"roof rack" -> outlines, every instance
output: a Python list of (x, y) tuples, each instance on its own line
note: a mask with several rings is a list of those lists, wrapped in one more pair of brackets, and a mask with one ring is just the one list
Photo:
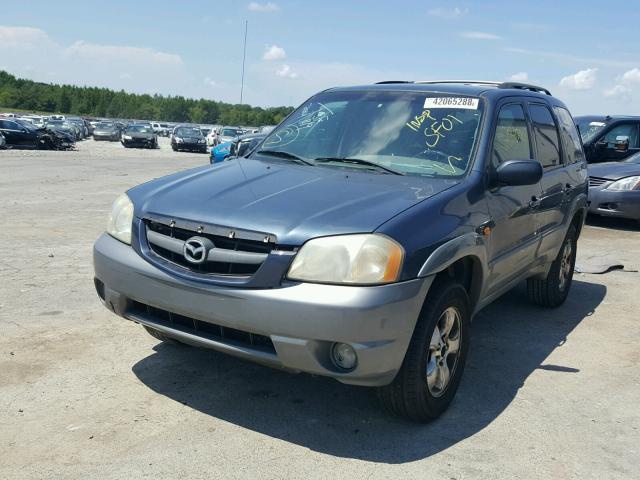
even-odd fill
[(376, 84), (401, 84), (414, 83), (413, 81), (401, 80), (388, 80), (384, 81), (380, 81), (375, 83)]
[(419, 81), (413, 82), (419, 84), (439, 84), (443, 83), (456, 84), (481, 85), (490, 85), (497, 86), (503, 82), (480, 80), (429, 80), (425, 81)]
[(500, 88), (505, 89), (509, 88), (527, 90), (539, 93), (544, 93), (549, 96), (553, 95), (545, 88), (533, 85), (523, 83), (513, 82), (504, 82), (497, 86)]
[(517, 89), (526, 90), (539, 93), (544, 93), (550, 96), (552, 95), (548, 89), (541, 87), (524, 83), (514, 82), (489, 81), (483, 80), (434, 80), (422, 81), (391, 80), (378, 82), (375, 84), (405, 84), (409, 83), (422, 84), (454, 84), (481, 85), (494, 86), (501, 89)]

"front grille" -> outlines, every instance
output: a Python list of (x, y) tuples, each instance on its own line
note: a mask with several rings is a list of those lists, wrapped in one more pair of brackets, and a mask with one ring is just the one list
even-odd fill
[(146, 225), (148, 238), (151, 231), (172, 239), (185, 241), (195, 236), (207, 238), (212, 241), (216, 249), (230, 253), (237, 252), (240, 256), (244, 253), (257, 255), (258, 260), (250, 262), (244, 261), (208, 261), (198, 264), (194, 264), (186, 260), (180, 249), (172, 250), (149, 239), (148, 244), (154, 254), (178, 266), (193, 272), (208, 275), (239, 276), (244, 277), (253, 275), (260, 268), (263, 260), (259, 260), (260, 255), (267, 256), (274, 247), (274, 243), (261, 241), (231, 238), (219, 235), (198, 232), (181, 228), (168, 226), (162, 223), (147, 220)]
[(591, 177), (590, 175), (589, 180), (589, 187), (592, 188), (596, 188), (601, 186), (609, 181), (608, 179), (597, 177)]
[(229, 345), (233, 345), (269, 353), (276, 354), (275, 349), (270, 337), (258, 334), (213, 324), (147, 305), (139, 302), (133, 301), (128, 313), (132, 316), (145, 320), (152, 324), (169, 328), (190, 334), (195, 336)]

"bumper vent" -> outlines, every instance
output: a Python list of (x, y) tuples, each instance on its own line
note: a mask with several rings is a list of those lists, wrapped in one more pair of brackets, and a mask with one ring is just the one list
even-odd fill
[(178, 330), (202, 338), (229, 345), (233, 345), (276, 355), (274, 346), (270, 338), (266, 336), (209, 323), (174, 313), (134, 301), (126, 316), (140, 319), (151, 325), (156, 325)]

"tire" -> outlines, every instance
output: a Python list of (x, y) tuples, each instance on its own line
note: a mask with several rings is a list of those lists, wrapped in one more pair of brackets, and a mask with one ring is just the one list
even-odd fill
[[(428, 295), (422, 310), (400, 370), (391, 384), (379, 388), (377, 393), (382, 406), (393, 414), (415, 422), (427, 422), (436, 418), (445, 411), (453, 399), (460, 383), (464, 369), (469, 346), (470, 308), (467, 292), (460, 284), (449, 280), (436, 279)], [(442, 336), (436, 330), (436, 326), (443, 326), (453, 314), (453, 323), (445, 340), (448, 350), (436, 347), (442, 343)], [(440, 364), (446, 365), (449, 374), (447, 383), (442, 384), (444, 370)], [(455, 357), (453, 349), (457, 342), (457, 350)], [(442, 353), (446, 353), (442, 361)]]
[(153, 328), (143, 325), (144, 329), (153, 337), (165, 343), (170, 344), (180, 344), (182, 343), (178, 341)]
[(541, 306), (550, 308), (557, 307), (564, 303), (567, 297), (571, 287), (575, 264), (577, 248), (577, 229), (575, 225), (571, 225), (558, 254), (552, 265), (546, 278), (541, 280), (532, 278), (527, 280), (527, 293), (530, 300), (534, 303)]

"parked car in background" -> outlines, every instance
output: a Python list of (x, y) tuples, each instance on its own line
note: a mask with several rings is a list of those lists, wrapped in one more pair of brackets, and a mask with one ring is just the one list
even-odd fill
[(198, 126), (179, 126), (174, 129), (171, 138), (171, 146), (174, 151), (192, 151), (206, 153), (207, 149), (206, 140)]
[(243, 135), (231, 142), (226, 142), (211, 148), (210, 163), (219, 163), (230, 157), (243, 157), (257, 146), (266, 136), (266, 134), (250, 134), (246, 135)]
[(611, 217), (627, 218), (640, 221), (640, 152), (622, 161), (593, 164), (588, 166), (589, 176), (589, 213)]
[(151, 124), (153, 129), (156, 134), (156, 135), (166, 137), (170, 135), (171, 129), (169, 125), (165, 123), (152, 122)]
[[(540, 306), (557, 307), (565, 301), (571, 289), (577, 243), (587, 210), (587, 167), (574, 121), (564, 104), (543, 88), (516, 83), (470, 82), (396, 82), (325, 90), (303, 103), (248, 156), (218, 165), (178, 173), (134, 187), (114, 201), (107, 230), (94, 245), (95, 288), (103, 304), (112, 311), (143, 326), (157, 339), (207, 347), (267, 365), (331, 377), (348, 384), (376, 387), (383, 407), (413, 421), (427, 421), (440, 415), (452, 401), (462, 377), (470, 341), (471, 321), (475, 313), (524, 280), (530, 300)], [(526, 342), (526, 330), (518, 341)], [(501, 375), (494, 369), (487, 376)]]
[(218, 131), (216, 137), (215, 143), (218, 144), (227, 142), (232, 141), (244, 133), (243, 130), (238, 127), (222, 126)]
[(582, 133), (585, 153), (588, 163), (594, 163), (621, 161), (640, 151), (640, 116), (578, 116), (575, 120)]
[(114, 123), (110, 122), (101, 122), (96, 124), (93, 130), (93, 137), (94, 141), (104, 140), (109, 141), (117, 141), (121, 139), (121, 135), (120, 131)]
[(258, 133), (265, 134), (265, 135), (269, 133), (274, 129), (277, 127), (274, 125), (264, 125), (266, 126), (261, 126)]
[(142, 124), (129, 124), (121, 135), (121, 144), (126, 148), (157, 148), (158, 145), (157, 140), (157, 136), (150, 125)]
[(89, 137), (89, 128), (87, 127), (88, 121), (86, 124), (84, 119), (77, 117), (69, 117), (67, 116), (65, 120), (66, 121), (73, 124), (77, 126), (80, 131), (80, 136), (79, 140)]

